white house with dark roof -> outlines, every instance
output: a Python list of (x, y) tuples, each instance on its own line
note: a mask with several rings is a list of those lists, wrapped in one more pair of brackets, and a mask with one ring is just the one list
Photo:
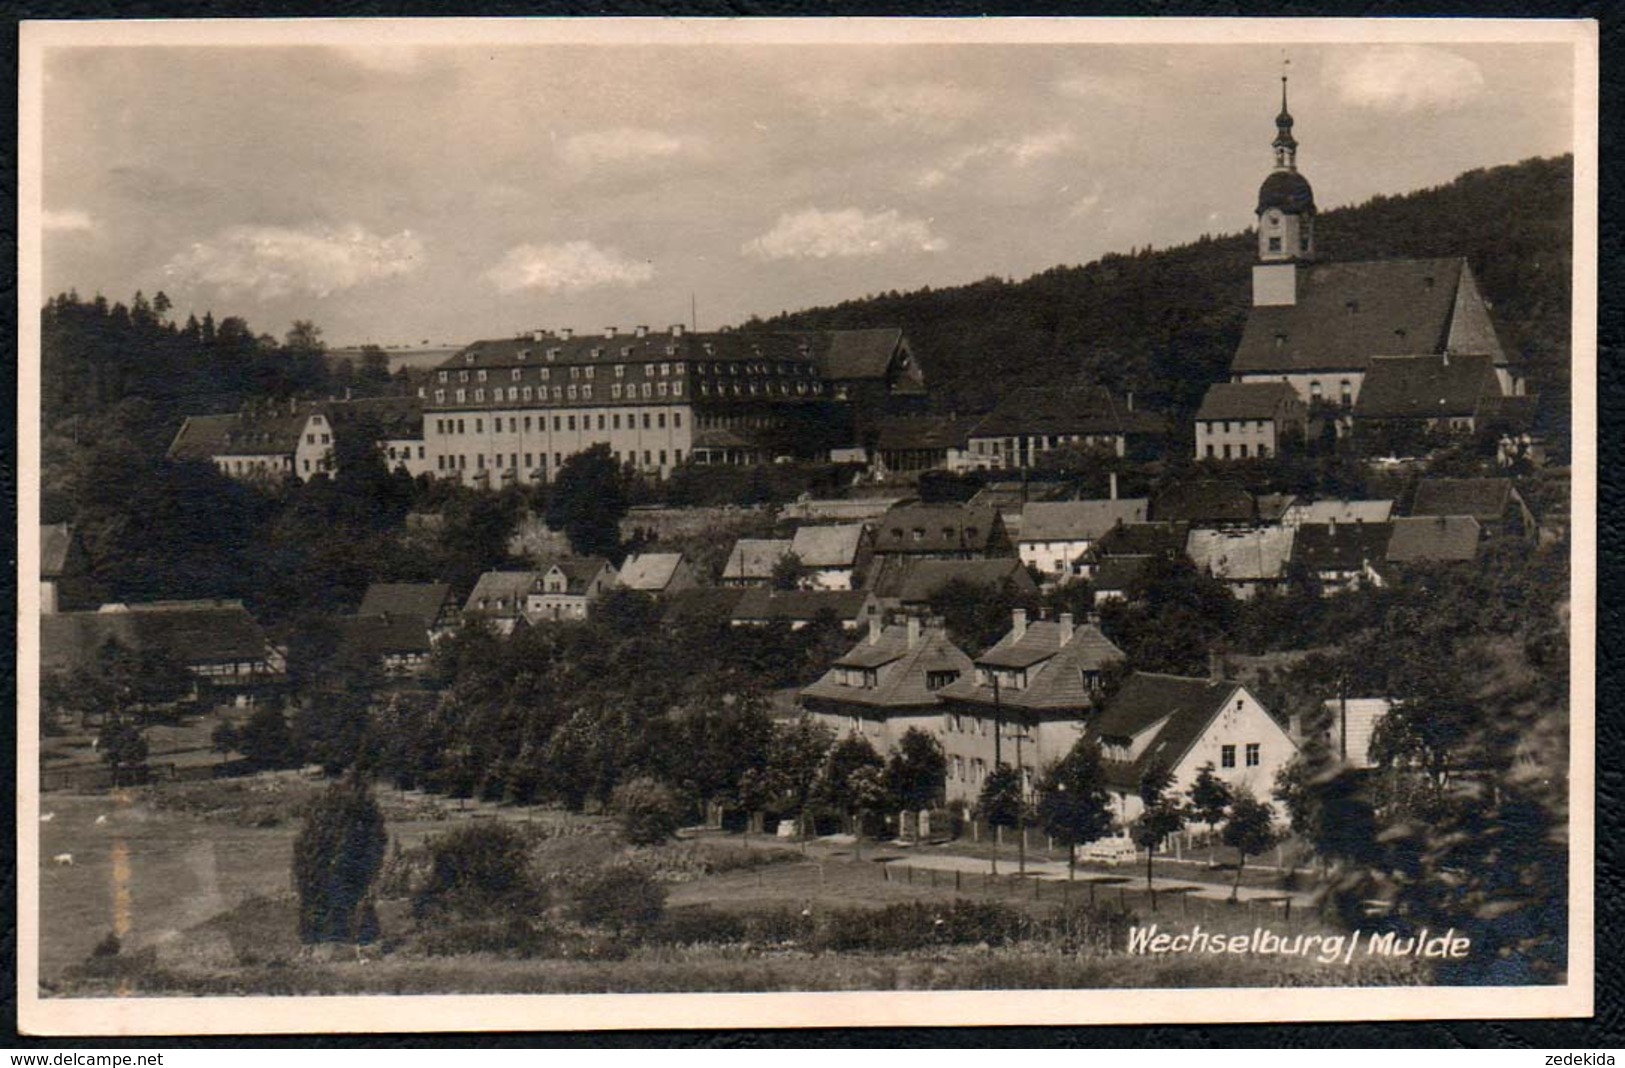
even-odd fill
[(949, 640), (942, 626), (911, 617), (900, 623), (883, 626), (878, 617), (872, 617), (865, 637), (839, 658), (821, 678), (800, 692), (799, 703), (809, 714), (841, 735), (856, 734), (865, 737), (883, 755), (912, 727), (939, 737), (942, 720), (938, 692), (974, 671), (971, 659)]
[[(1186, 793), (1203, 767), (1212, 763), (1216, 775), (1234, 788), (1242, 789), (1268, 804), (1276, 774), (1299, 752), (1295, 740), (1246, 686), (1238, 682), (1138, 672), (1130, 676), (1102, 712), (1086, 724), (1087, 736), (1099, 745), (1108, 786), (1116, 801), (1118, 819), (1126, 825), (1144, 811), (1137, 789), (1146, 772), (1159, 765), (1173, 774), (1168, 796)], [(1277, 819), (1286, 818), (1277, 806)]]
[(867, 571), (873, 554), (873, 539), (871, 527), (864, 523), (809, 525), (800, 527), (792, 538), (790, 550), (803, 569), (801, 584), (808, 589), (845, 590), (856, 588)]
[(537, 571), (487, 571), (481, 575), (464, 605), (464, 621), (487, 624), (500, 635), (509, 635), (519, 626), (527, 624), (526, 611), (526, 599), (539, 578)]
[(1291, 386), (1283, 382), (1244, 382), (1240, 383), (1217, 383), (1209, 387), (1195, 418), (1195, 455), (1197, 459), (1221, 460), (1240, 459), (1264, 459), (1278, 455), (1284, 441), (1294, 436), (1301, 442), (1307, 434), (1308, 408)]
[(1364, 500), (1328, 499), (1311, 501), (1295, 501), (1285, 509), (1280, 521), (1283, 526), (1296, 527), (1308, 524), (1345, 524), (1388, 523), (1393, 516), (1394, 501), (1380, 499)]
[(948, 800), (974, 803), (990, 770), (1002, 764), (1021, 769), (1024, 791), (1030, 794), (1041, 770), (1065, 755), (1080, 738), (1085, 720), (1100, 706), (1104, 671), (1125, 656), (1094, 624), (1076, 624), (1070, 612), (1053, 619), (1029, 621), (1025, 610), (1012, 611), (1012, 627), (996, 644), (973, 658), (976, 672), (940, 689), (944, 717), (938, 738), (949, 758)]
[(779, 564), (791, 551), (792, 539), (741, 538), (736, 540), (718, 578), (719, 583), (726, 586), (756, 586), (770, 583)]
[(1186, 553), (1199, 570), (1226, 584), (1239, 599), (1251, 599), (1259, 590), (1284, 585), (1291, 559), (1296, 531), (1292, 528), (1273, 526), (1247, 529), (1192, 528), (1187, 536)]
[(1029, 502), (1022, 507), (1017, 549), (1022, 562), (1036, 569), (1052, 582), (1065, 582), (1071, 577), (1071, 564), (1109, 531), (1120, 524), (1141, 523), (1148, 519), (1149, 501), (1146, 497), (1098, 500)]
[(528, 621), (581, 621), (587, 618), (593, 604), (619, 585), (617, 569), (606, 559), (599, 557), (562, 557), (538, 568), (538, 577), (526, 597), (525, 610)]

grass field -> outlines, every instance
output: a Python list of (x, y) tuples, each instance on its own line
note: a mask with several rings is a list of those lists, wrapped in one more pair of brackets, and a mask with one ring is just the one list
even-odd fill
[[(826, 950), (814, 939), (691, 942), (576, 937), (567, 951), (517, 960), (513, 953), (430, 951), (399, 895), (379, 903), (385, 940), (359, 960), (353, 950), (313, 952), (299, 944), (288, 872), (300, 807), (324, 785), (293, 773), (195, 784), (165, 784), (104, 796), (46, 795), (43, 806), (53, 817), (41, 826), (41, 982), (45, 995), (168, 994), (254, 994), (1060, 988), (1220, 985), (1255, 986), (1414, 982), (1420, 977), (1404, 968), (1329, 969), (1304, 960), (1232, 959), (1220, 966), (1193, 958), (1160, 959), (1067, 950), (1037, 935), (991, 944), (945, 944), (894, 952)], [(848, 843), (816, 843), (805, 849), (768, 839), (707, 834), (659, 847), (629, 851), (602, 818), (477, 806), (380, 790), (391, 837), (407, 851), (461, 821), (489, 817), (542, 823), (532, 857), (542, 871), (570, 872), (632, 861), (654, 872), (667, 888), (667, 918), (679, 925), (685, 916), (779, 916), (823, 928), (853, 911), (916, 904), (948, 911), (956, 901), (993, 903), (1017, 914), (1037, 932), (1062, 910), (1085, 904), (1087, 884), (961, 872), (957, 890), (952, 870), (907, 869), (909, 851), (866, 844), (859, 860)], [(1154, 915), (1142, 879), (1100, 889), (1102, 900), (1144, 919), (1243, 933), (1262, 923), (1278, 930), (1322, 930), (1315, 918), (1300, 911), (1289, 924), (1274, 910), (1161, 894)], [(119, 954), (93, 956), (108, 932), (120, 934)], [(71, 867), (48, 862), (59, 853), (73, 854)]]

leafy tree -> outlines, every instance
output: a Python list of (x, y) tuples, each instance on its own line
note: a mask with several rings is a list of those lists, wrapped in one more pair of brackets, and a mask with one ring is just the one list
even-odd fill
[(1184, 825), (1184, 815), (1176, 800), (1168, 796), (1167, 791), (1174, 781), (1173, 773), (1159, 762), (1151, 766), (1143, 773), (1138, 790), (1143, 809), (1133, 828), (1133, 836), (1137, 844), (1147, 849), (1147, 887), (1151, 888), (1153, 877), (1153, 856), (1170, 834), (1177, 833)]
[(1214, 764), (1210, 761), (1200, 768), (1196, 778), (1187, 792), (1190, 800), (1190, 810), (1193, 817), (1207, 824), (1211, 838), (1217, 824), (1225, 820), (1233, 797), (1233, 792), (1229, 784), (1217, 776)]
[[(1013, 767), (1000, 763), (985, 778), (979, 795), (978, 806), (983, 817), (990, 826), (1015, 828), (1024, 825), (1025, 815), (1021, 777)], [(992, 873), (997, 874), (997, 846), (995, 842), (992, 859)]]
[(298, 753), (284, 713), (281, 709), (267, 704), (257, 707), (236, 735), (234, 748), (253, 766), (259, 768), (276, 768), (289, 766), (298, 760)]
[(143, 729), (133, 717), (122, 713), (104, 718), (97, 738), (97, 748), (103, 762), (109, 766), (114, 786), (127, 785), (140, 780), (145, 774), (149, 748)]
[(870, 795), (870, 789), (877, 780), (883, 790), (885, 762), (866, 738), (857, 734), (849, 734), (842, 738), (829, 750), (817, 783), (817, 802), (821, 807), (852, 817), (863, 807), (860, 802), (878, 805), (882, 801)]
[(791, 551), (781, 556), (775, 563), (772, 569), (770, 582), (773, 589), (783, 591), (800, 589), (810, 573), (799, 556)]
[(1295, 834), (1306, 837), (1312, 836), (1312, 798), (1310, 792), (1310, 768), (1300, 754), (1295, 756), (1278, 770), (1273, 783), (1271, 793), (1272, 798), (1283, 806), (1288, 815), (1291, 831)]
[(1080, 739), (1064, 757), (1049, 768), (1040, 780), (1037, 816), (1047, 834), (1068, 844), (1068, 878), (1075, 878), (1076, 847), (1110, 834), (1114, 823), (1111, 795), (1107, 789), (1098, 746), (1088, 739)]
[(382, 384), (389, 381), (389, 363), (387, 353), (380, 347), (374, 344), (362, 345), (361, 351), (360, 380), (370, 384)]
[(598, 444), (567, 458), (559, 470), (553, 486), (546, 516), (548, 528), (564, 531), (574, 552), (580, 555), (599, 555), (618, 559), (620, 548), (620, 523), (628, 508), (625, 478), (608, 445)]
[(385, 857), (387, 838), (384, 819), (367, 784), (359, 776), (354, 775), (334, 784), (311, 804), (293, 849), (293, 881), (299, 897), (299, 933), (303, 942), (367, 941), (376, 936), (376, 919), (370, 904), (370, 894)]
[(776, 816), (794, 815), (802, 819), (803, 825), (818, 786), (824, 765), (834, 743), (833, 731), (805, 715), (795, 720), (778, 725), (772, 736), (766, 764), (760, 776), (751, 776), (743, 783), (741, 801), (747, 807), (759, 807)]
[(675, 835), (681, 823), (681, 815), (677, 799), (669, 788), (654, 779), (645, 777), (630, 780), (616, 787), (610, 806), (619, 816), (623, 834), (630, 843), (636, 845), (654, 845), (668, 840)]
[(917, 727), (910, 727), (900, 738), (887, 763), (887, 783), (892, 798), (899, 807), (910, 810), (927, 809), (939, 803), (944, 795), (947, 777), (947, 759), (941, 745), (933, 735)]
[(450, 915), (470, 919), (523, 915), (538, 910), (543, 902), (542, 891), (530, 872), (530, 848), (522, 832), (499, 822), (473, 823), (432, 839), (429, 844), (430, 868), (427, 880), (413, 898), (412, 913), (421, 922)]
[(865, 764), (855, 768), (847, 775), (843, 792), (850, 810), (854, 815), (855, 856), (861, 860), (861, 846), (867, 815), (880, 809), (886, 804), (888, 797), (884, 772), (880, 767), (872, 764)]
[(993, 590), (973, 582), (956, 578), (944, 584), (931, 594), (928, 602), (931, 614), (942, 617), (950, 640), (965, 649), (984, 649), (998, 641), (1009, 628), (1012, 610), (1019, 607), (1033, 611), (1038, 607), (1037, 595), (1027, 591), (1019, 591), (1009, 579)]
[(1231, 898), (1236, 899), (1246, 859), (1250, 856), (1261, 855), (1280, 840), (1274, 822), (1273, 806), (1258, 800), (1246, 791), (1240, 791), (1233, 798), (1223, 832), (1223, 843), (1237, 850), (1238, 862)]

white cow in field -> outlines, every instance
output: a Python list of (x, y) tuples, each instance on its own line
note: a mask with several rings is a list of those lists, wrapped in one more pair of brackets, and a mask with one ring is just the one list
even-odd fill
[(97, 816), (94, 822), (97, 825), (105, 825), (109, 819), (106, 814), (102, 814)]
[(52, 858), (52, 862), (57, 866), (73, 866), (74, 861), (72, 853), (59, 853)]
[(43, 814), (40, 817), (40, 822), (45, 823), (50, 822), (54, 819), (55, 815), (54, 811)]

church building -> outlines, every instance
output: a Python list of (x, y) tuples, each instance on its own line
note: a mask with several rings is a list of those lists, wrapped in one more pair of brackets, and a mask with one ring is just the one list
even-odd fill
[(1464, 258), (1392, 259), (1346, 263), (1318, 263), (1315, 227), (1317, 209), (1311, 184), (1298, 168), (1294, 120), (1287, 107), (1287, 79), (1282, 77), (1282, 103), (1273, 143), (1274, 167), (1260, 187), (1256, 204), (1258, 260), (1253, 268), (1252, 307), (1230, 369), (1234, 383), (1288, 383), (1314, 414), (1338, 416), (1345, 427), (1375, 360), (1393, 357), (1428, 357), (1447, 363), (1454, 357), (1482, 357), (1491, 365), (1500, 395), (1523, 395), (1524, 375), (1500, 344), (1486, 303)]

